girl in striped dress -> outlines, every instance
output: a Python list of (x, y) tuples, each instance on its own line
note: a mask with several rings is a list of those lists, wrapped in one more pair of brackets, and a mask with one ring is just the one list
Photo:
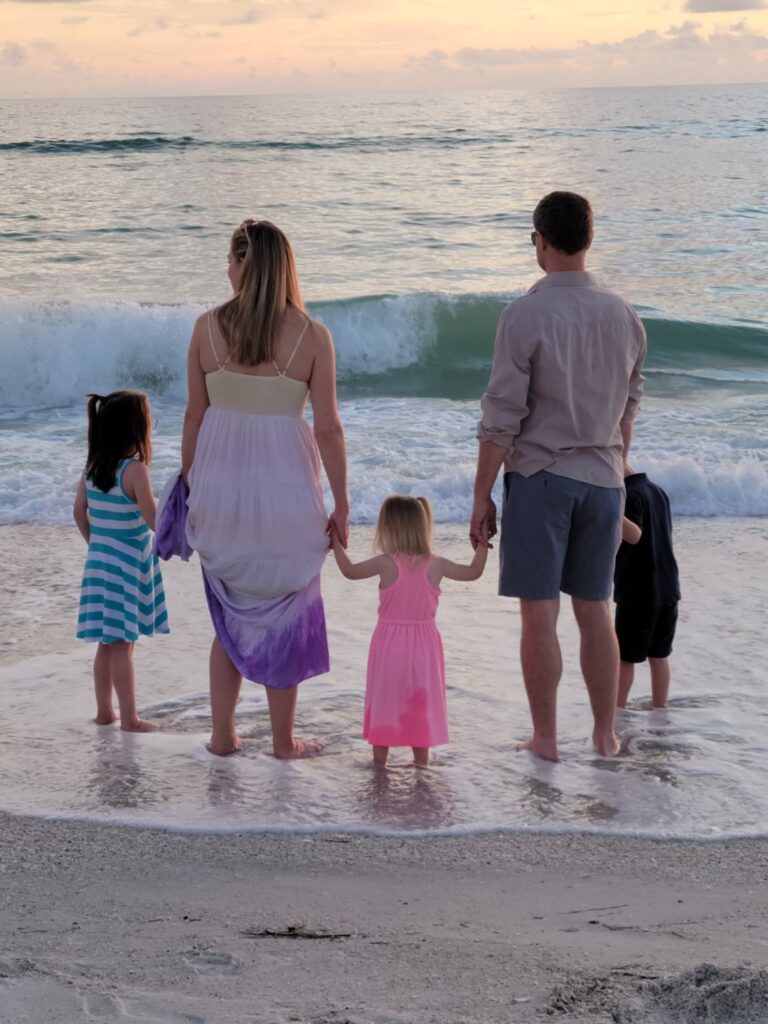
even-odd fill
[(88, 546), (81, 592), (77, 637), (98, 644), (94, 662), (94, 678), (97, 707), (96, 724), (106, 725), (116, 721), (112, 700), (113, 688), (117, 695), (122, 730), (151, 732), (158, 726), (137, 716), (132, 646), (139, 637), (169, 632), (161, 574), (156, 556), (151, 552), (157, 502), (152, 492), (148, 468), (151, 457), (151, 424), (149, 398), (143, 393), (119, 390), (104, 397), (91, 394), (88, 404), (88, 459), (74, 502), (74, 519)]

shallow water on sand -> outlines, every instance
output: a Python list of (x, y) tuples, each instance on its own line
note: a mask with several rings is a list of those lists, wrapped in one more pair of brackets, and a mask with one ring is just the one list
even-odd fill
[[(518, 619), (514, 605), (495, 596), (495, 566), (475, 585), (445, 584), (440, 616), (447, 660), (452, 745), (437, 751), (430, 772), (412, 770), (405, 751), (395, 752), (390, 771), (373, 771), (368, 746), (359, 738), (366, 648), (375, 614), (376, 585), (346, 583), (329, 563), (324, 578), (333, 672), (301, 686), (299, 730), (327, 740), (326, 753), (311, 762), (278, 763), (271, 756), (263, 690), (245, 683), (239, 713), (245, 752), (229, 759), (215, 759), (204, 749), (209, 727), (206, 664), (210, 632), (197, 566), (171, 563), (165, 574), (173, 634), (140, 645), (136, 655), (141, 713), (164, 724), (159, 735), (127, 735), (115, 727), (94, 727), (90, 677), (91, 650), (71, 637), (75, 595), (59, 582), (59, 571), (73, 572), (83, 554), (72, 531), (48, 526), (32, 545), (33, 528), (2, 528), (3, 550), (18, 552), (0, 586), (0, 597), (16, 594), (9, 635), (0, 654), (0, 808), (15, 812), (205, 830), (371, 830), (385, 832), (450, 832), (492, 829), (600, 832), (707, 838), (768, 833), (768, 794), (765, 787), (767, 696), (760, 596), (768, 533), (765, 519), (681, 522), (677, 539), (685, 596), (673, 666), (672, 700), (667, 710), (649, 711), (647, 676), (639, 670), (632, 705), (618, 717), (625, 750), (615, 759), (598, 758), (589, 746), (590, 715), (578, 668), (577, 640), (570, 613), (564, 609), (562, 634), (566, 669), (560, 696), (561, 763), (552, 766), (513, 752), (514, 742), (527, 735), (528, 721), (517, 659)], [(454, 557), (464, 557), (463, 529), (441, 526), (436, 547)], [(356, 533), (352, 548), (361, 557), (370, 546), (370, 530)], [(34, 656), (41, 637), (46, 649), (61, 653)], [(20, 575), (36, 583), (25, 590), (17, 585)]]

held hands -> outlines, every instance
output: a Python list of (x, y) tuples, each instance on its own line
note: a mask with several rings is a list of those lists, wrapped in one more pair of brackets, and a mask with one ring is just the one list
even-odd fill
[(489, 540), (497, 534), (496, 505), (490, 496), (486, 498), (476, 498), (473, 507), (470, 528), (470, 539), (473, 549), (477, 550), (479, 545), (490, 549), (494, 547)]
[(348, 544), (349, 530), (349, 508), (337, 505), (329, 519), (326, 531), (330, 539), (331, 548), (336, 540), (345, 550)]

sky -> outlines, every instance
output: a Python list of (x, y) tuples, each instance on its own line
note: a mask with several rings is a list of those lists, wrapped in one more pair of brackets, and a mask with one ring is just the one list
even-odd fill
[(0, 0), (0, 97), (213, 95), (360, 92), (768, 82), (768, 0), (407, 0), (10, 0)]

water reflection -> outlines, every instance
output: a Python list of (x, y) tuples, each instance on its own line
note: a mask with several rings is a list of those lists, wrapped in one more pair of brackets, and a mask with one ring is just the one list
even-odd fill
[(411, 766), (380, 768), (369, 765), (360, 775), (356, 790), (356, 804), (360, 817), (364, 823), (386, 828), (410, 830), (430, 830), (447, 828), (457, 823), (456, 801), (448, 773), (436, 767), (421, 771)]
[(144, 808), (161, 803), (164, 799), (160, 782), (156, 775), (148, 778), (141, 764), (145, 753), (138, 735), (122, 731), (115, 727), (103, 729), (94, 746), (94, 757), (90, 774), (89, 803), (93, 808), (131, 809)]

